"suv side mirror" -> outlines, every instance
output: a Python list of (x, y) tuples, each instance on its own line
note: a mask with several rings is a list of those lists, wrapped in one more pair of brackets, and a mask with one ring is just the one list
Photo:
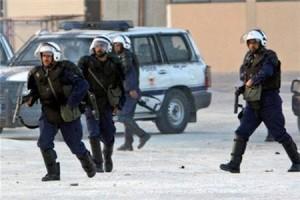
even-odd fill
[(291, 92), (298, 94), (300, 94), (300, 80), (293, 80), (291, 86)]

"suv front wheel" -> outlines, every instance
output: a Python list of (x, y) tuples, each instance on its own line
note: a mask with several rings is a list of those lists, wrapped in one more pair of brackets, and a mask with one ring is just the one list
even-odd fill
[(160, 110), (158, 117), (155, 122), (157, 127), (160, 131), (162, 133), (182, 133), (186, 127), (189, 120), (189, 119), (191, 108), (190, 104), (186, 96), (183, 91), (176, 89), (172, 89), (174, 90), (169, 91), (166, 96), (162, 106)]

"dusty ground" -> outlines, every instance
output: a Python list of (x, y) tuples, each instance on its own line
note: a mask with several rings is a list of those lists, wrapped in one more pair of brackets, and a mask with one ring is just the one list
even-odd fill
[[(203, 199), (207, 200), (224, 199), (234, 199), (238, 200), (245, 199), (300, 200), (299, 186), (300, 182), (300, 173), (286, 173), (291, 164), (282, 148), (278, 143), (267, 143), (263, 142), (267, 130), (262, 126), (258, 129), (251, 139), (241, 167), (241, 174), (229, 174), (219, 170), (219, 164), (228, 160), (231, 149), (233, 133), (239, 122), (233, 114), (232, 76), (219, 75), (214, 77), (213, 101), (210, 107), (198, 112), (198, 123), (190, 124), (184, 134), (170, 135), (159, 135), (154, 125), (149, 122), (140, 123), (146, 130), (152, 133), (152, 138), (144, 149), (131, 152), (115, 152), (114, 157), (115, 170), (111, 173), (98, 174), (92, 179), (87, 178), (80, 166), (79, 162), (70, 152), (63, 141), (56, 141), (56, 147), (61, 165), (61, 181), (57, 182), (44, 183), (39, 180), (46, 173), (36, 142), (37, 132), (22, 128), (5, 130), (0, 139), (1, 161), (1, 199), (13, 200), (68, 199), (74, 200), (79, 199), (168, 199)], [(291, 110), (291, 94), (289, 90), (289, 84), (295, 74), (284, 77), (282, 93), (284, 113), (286, 117), (286, 125), (288, 132), (295, 138), (296, 142), (300, 147), (300, 134), (297, 128), (296, 119)], [(123, 138), (118, 136), (116, 140), (116, 147), (122, 143)], [(88, 146), (88, 142), (85, 138), (84, 143)], [(220, 80), (225, 80), (226, 84)]]

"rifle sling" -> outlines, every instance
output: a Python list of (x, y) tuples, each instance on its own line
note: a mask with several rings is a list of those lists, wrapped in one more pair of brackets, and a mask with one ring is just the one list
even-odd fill
[(93, 78), (101, 88), (104, 88), (102, 89), (106, 92), (104, 93), (107, 93), (107, 91), (103, 84), (101, 82), (92, 71), (89, 67), (88, 70), (89, 74), (90, 73)]

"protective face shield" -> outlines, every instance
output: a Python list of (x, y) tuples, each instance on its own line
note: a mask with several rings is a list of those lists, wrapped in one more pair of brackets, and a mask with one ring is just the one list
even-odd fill
[(54, 61), (60, 61), (62, 58), (61, 50), (59, 46), (56, 43), (52, 42), (47, 42), (45, 43), (41, 43), (37, 48), (35, 51), (34, 55), (39, 58), (41, 59), (41, 53), (51, 53), (53, 56)]
[(100, 47), (107, 53), (112, 51), (112, 44), (110, 38), (109, 38), (105, 36), (101, 36), (94, 38), (94, 39), (91, 44), (89, 50), (90, 55), (95, 53), (94, 50), (95, 47), (98, 46)]
[(261, 45), (265, 47), (267, 43), (267, 37), (265, 33), (259, 29), (254, 29), (252, 30), (251, 30), (242, 36), (242, 38), (241, 38), (243, 42), (247, 42), (249, 40), (254, 40), (252, 39), (259, 41)]
[(116, 37), (113, 39), (113, 44), (118, 43), (120, 43), (124, 46), (122, 47), (129, 50), (131, 47), (131, 42), (129, 38), (127, 36), (123, 35), (120, 35)]

